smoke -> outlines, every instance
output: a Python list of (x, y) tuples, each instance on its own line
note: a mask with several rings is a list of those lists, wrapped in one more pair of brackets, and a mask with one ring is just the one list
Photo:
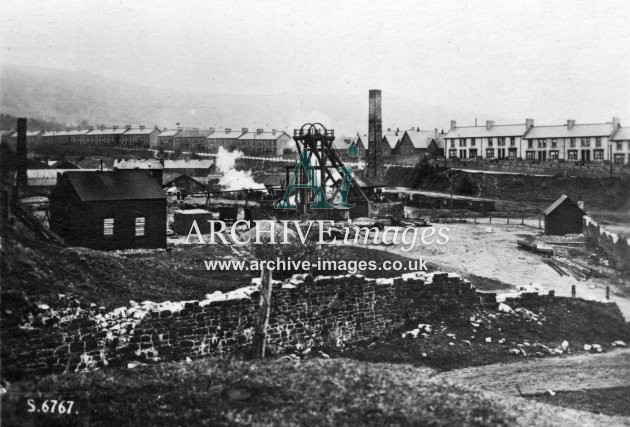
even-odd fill
[(244, 171), (235, 169), (236, 160), (243, 156), (243, 152), (236, 150), (231, 152), (220, 146), (216, 159), (216, 164), (218, 171), (223, 174), (219, 181), (219, 185), (227, 191), (248, 189), (259, 190), (266, 190), (265, 184), (257, 183), (253, 178), (250, 170)]

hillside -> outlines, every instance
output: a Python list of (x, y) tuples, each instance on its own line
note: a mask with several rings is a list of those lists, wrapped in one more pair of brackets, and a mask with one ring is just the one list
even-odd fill
[[(336, 130), (338, 135), (353, 135), (358, 131), (367, 132), (368, 93), (326, 93), (325, 89), (320, 93), (275, 94), (263, 95), (223, 93), (218, 88), (159, 88), (125, 83), (82, 71), (59, 70), (3, 64), (1, 68), (0, 83), (3, 92), (0, 105), (3, 112), (14, 115), (51, 119), (70, 124), (78, 124), (84, 120), (93, 125), (133, 124), (156, 125), (173, 128), (177, 122), (184, 126), (241, 128), (248, 127), (280, 128), (289, 130), (308, 122), (319, 121)], [(424, 103), (420, 100), (395, 98), (383, 93), (383, 126), (407, 128), (413, 126), (446, 128), (451, 118), (470, 118), (480, 114), (457, 111)]]
[[(371, 364), (341, 359), (297, 361), (288, 359), (260, 362), (243, 362), (215, 359), (163, 364), (132, 369), (103, 370), (87, 374), (75, 374), (45, 377), (40, 380), (12, 384), (3, 398), (2, 425), (19, 425), (19, 405), (24, 399), (19, 393), (37, 390), (47, 396), (75, 396), (80, 418), (89, 418), (91, 425), (351, 425), (514, 426), (551, 425), (557, 426), (590, 425), (594, 426), (627, 425), (628, 419), (559, 408), (452, 383), (436, 376), (432, 370), (401, 365)], [(78, 397), (77, 390), (90, 390), (89, 405)]]

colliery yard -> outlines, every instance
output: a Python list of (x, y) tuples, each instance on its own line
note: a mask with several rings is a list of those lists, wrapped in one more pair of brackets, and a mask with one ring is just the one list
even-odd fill
[[(403, 363), (450, 372), (444, 378), (475, 376), (456, 369), (500, 363), (533, 363), (547, 357), (587, 360), (626, 346), (630, 336), (629, 187), (623, 164), (605, 170), (609, 177), (557, 176), (523, 172), (523, 162), (508, 173), (458, 164), (467, 155), (465, 138), (455, 150), (452, 144), (465, 134), (476, 135), (467, 143), (492, 144), (486, 134), (504, 135), (490, 122), (481, 130), (453, 126), (447, 134), (410, 130), (399, 133), (381, 129), (381, 91), (369, 91), (369, 133), (341, 142), (322, 123), (308, 123), (290, 134), (284, 131), (180, 130), (117, 128), (50, 135), (27, 133), (25, 119), (18, 120), (15, 141), (3, 139), (3, 236), (2, 377), (23, 387), (45, 374), (81, 372), (91, 378), (106, 370), (129, 372), (145, 364), (205, 366), (198, 358), (233, 356), (243, 360), (265, 357), (312, 366), (310, 359), (355, 359), (347, 363)], [(60, 162), (42, 158), (51, 145), (100, 146), (127, 148), (125, 156), (69, 156)], [(497, 142), (505, 168), (521, 154), (512, 144), (527, 145), (533, 122), (528, 121), (519, 137), (500, 137)], [(572, 406), (569, 394), (582, 388), (566, 385), (566, 365), (538, 364), (540, 371), (558, 374), (553, 387), (566, 387), (556, 405)], [(539, 382), (521, 380), (531, 388), (501, 385), (524, 399), (554, 401), (542, 395)], [(252, 261), (287, 260), (288, 269), (252, 268)], [(412, 165), (391, 164), (397, 149), (413, 159)], [(600, 384), (596, 367), (588, 373), (587, 384)], [(620, 122), (613, 119), (608, 137), (612, 142)], [(611, 405), (607, 414), (624, 414), (619, 405)], [(542, 160), (544, 155), (527, 153), (526, 160)], [(621, 380), (614, 386), (627, 391), (630, 383)], [(481, 152), (493, 157), (488, 144)]]

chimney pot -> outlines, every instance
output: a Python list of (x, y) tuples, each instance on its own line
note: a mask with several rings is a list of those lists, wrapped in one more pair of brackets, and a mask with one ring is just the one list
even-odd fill
[(574, 129), (573, 128), (575, 125), (575, 120), (570, 119), (568, 120), (567, 121), (567, 126), (568, 130)]
[(263, 131), (263, 129), (258, 129), (256, 130), (257, 134), (261, 134)]
[(456, 127), (456, 121), (452, 120), (451, 121), (451, 130), (454, 130)]
[(228, 134), (231, 132), (231, 128), (225, 128), (225, 133)]
[(244, 127), (243, 129), (242, 127), (242, 133), (248, 133), (249, 131), (249, 129)]
[(491, 130), (494, 125), (495, 122), (493, 121), (486, 121), (486, 128), (487, 130)]

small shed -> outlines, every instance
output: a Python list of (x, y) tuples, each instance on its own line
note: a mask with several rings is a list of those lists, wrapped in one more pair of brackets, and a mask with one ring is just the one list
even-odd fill
[(195, 220), (199, 229), (202, 234), (206, 234), (210, 233), (210, 225), (209, 220), (213, 219), (212, 213), (206, 210), (200, 209), (191, 209), (187, 210), (177, 210), (174, 212), (173, 231), (178, 234), (184, 236), (188, 235)]
[(166, 197), (160, 186), (146, 170), (116, 170), (114, 171), (66, 171), (59, 177), (50, 197), (50, 225), (52, 230), (65, 239), (67, 244), (106, 250), (134, 248), (166, 248)]
[(582, 217), (586, 214), (581, 208), (566, 195), (563, 195), (544, 211), (545, 219), (545, 234), (550, 235), (555, 235), (578, 234), (582, 232)]

